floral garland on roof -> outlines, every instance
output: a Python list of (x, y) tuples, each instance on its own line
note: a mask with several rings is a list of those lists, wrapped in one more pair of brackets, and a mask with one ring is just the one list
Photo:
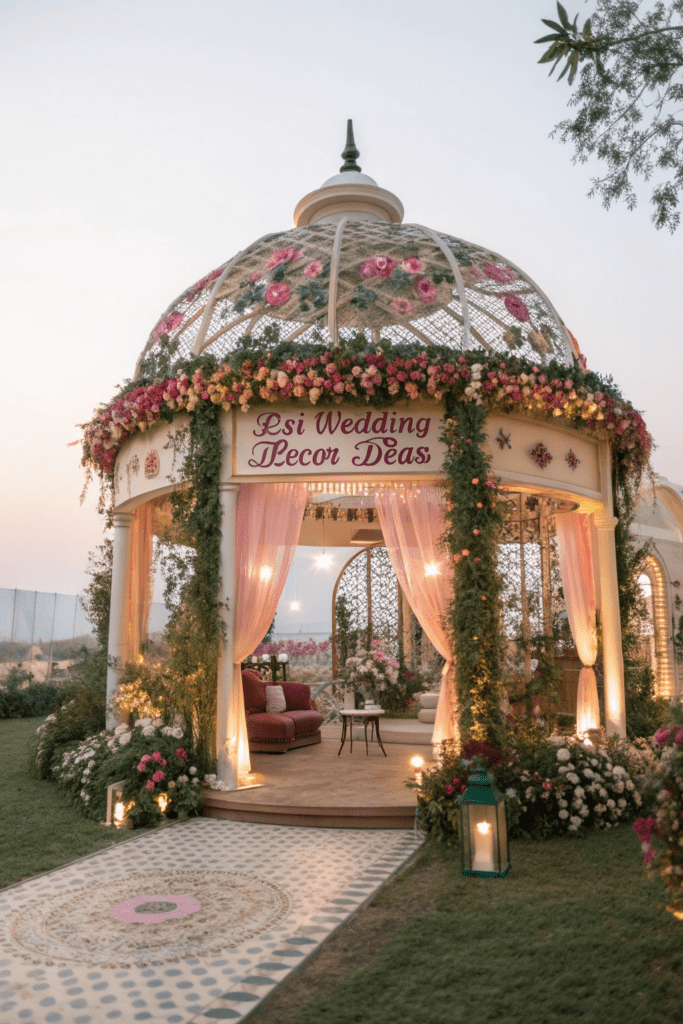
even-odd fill
[[(422, 349), (413, 344), (397, 345), (384, 340), (372, 348), (360, 334), (332, 352), (322, 344), (299, 346), (279, 342), (276, 330), (269, 328), (259, 350), (251, 337), (223, 363), (210, 356), (191, 360), (176, 366), (174, 376), (158, 375), (158, 367), (148, 361), (139, 386), (125, 388), (88, 423), (83, 425), (83, 464), (103, 477), (113, 474), (117, 453), (128, 438), (162, 420), (170, 421), (178, 411), (193, 413), (204, 403), (246, 411), (254, 404), (292, 402), (324, 405), (338, 403), (387, 405), (403, 400), (427, 400), (469, 403), (484, 406), (487, 412), (522, 413), (541, 418), (561, 418), (598, 439), (609, 441), (615, 458), (630, 477), (639, 478), (648, 465), (653, 442), (642, 417), (608, 380), (575, 364), (571, 370), (555, 361), (542, 367), (518, 356), (503, 358), (479, 350), (458, 354), (450, 349), (435, 346)], [(168, 365), (168, 338), (161, 338), (167, 347), (165, 369)]]

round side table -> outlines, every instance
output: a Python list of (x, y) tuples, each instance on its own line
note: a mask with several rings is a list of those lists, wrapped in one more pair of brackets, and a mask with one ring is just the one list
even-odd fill
[(385, 712), (381, 708), (362, 710), (342, 710), (340, 713), (342, 717), (342, 731), (341, 744), (338, 753), (340, 755), (344, 746), (348, 732), (350, 743), (350, 752), (353, 752), (353, 717), (363, 719), (366, 750), (366, 757), (369, 753), (367, 729), (371, 725), (371, 739), (376, 734), (377, 742), (385, 757), (387, 756), (381, 740), (379, 726), (379, 719)]

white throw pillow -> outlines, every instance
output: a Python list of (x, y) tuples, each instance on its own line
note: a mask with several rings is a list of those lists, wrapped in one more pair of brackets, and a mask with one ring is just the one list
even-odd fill
[(266, 713), (280, 713), (286, 711), (286, 702), (282, 686), (280, 685), (265, 685), (266, 699)]

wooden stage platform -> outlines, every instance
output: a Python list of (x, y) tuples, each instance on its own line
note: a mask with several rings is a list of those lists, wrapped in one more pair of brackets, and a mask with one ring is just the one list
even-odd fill
[(413, 827), (416, 805), (415, 791), (407, 788), (404, 783), (414, 775), (409, 760), (418, 753), (428, 763), (431, 756), (431, 748), (419, 743), (406, 744), (387, 741), (383, 732), (386, 758), (376, 743), (370, 743), (367, 757), (364, 740), (354, 738), (352, 754), (348, 742), (338, 757), (340, 727), (323, 727), (323, 739), (320, 744), (291, 750), (284, 754), (252, 753), (252, 779), (261, 787), (226, 793), (214, 791), (207, 794), (203, 814), (207, 816), (242, 821), (316, 827), (405, 829)]

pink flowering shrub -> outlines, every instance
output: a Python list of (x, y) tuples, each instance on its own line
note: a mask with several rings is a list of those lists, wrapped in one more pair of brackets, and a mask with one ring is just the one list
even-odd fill
[(506, 295), (503, 299), (505, 307), (511, 315), (521, 322), (526, 322), (530, 320), (529, 310), (523, 301), (514, 295)]
[(567, 738), (564, 746), (552, 742), (542, 733), (531, 729), (511, 735), (509, 748), (499, 751), (472, 740), (461, 751), (450, 741), (441, 745), (437, 767), (423, 771), (418, 793), (418, 824), (427, 834), (447, 842), (455, 841), (459, 833), (459, 794), (465, 790), (476, 757), (485, 759), (499, 789), (505, 798), (508, 827), (511, 836), (543, 839), (554, 835), (579, 834), (590, 828), (613, 828), (637, 815), (642, 802), (638, 781), (631, 776), (631, 764), (638, 756), (631, 746), (621, 741), (606, 748), (587, 748), (575, 739)]
[(672, 909), (683, 913), (683, 727), (677, 724), (671, 724), (658, 730), (654, 738), (655, 745), (660, 751), (659, 764), (649, 779), (649, 789), (653, 795), (653, 815), (638, 819), (633, 826), (640, 838), (646, 867), (649, 873), (659, 875), (667, 890), (667, 902)]

